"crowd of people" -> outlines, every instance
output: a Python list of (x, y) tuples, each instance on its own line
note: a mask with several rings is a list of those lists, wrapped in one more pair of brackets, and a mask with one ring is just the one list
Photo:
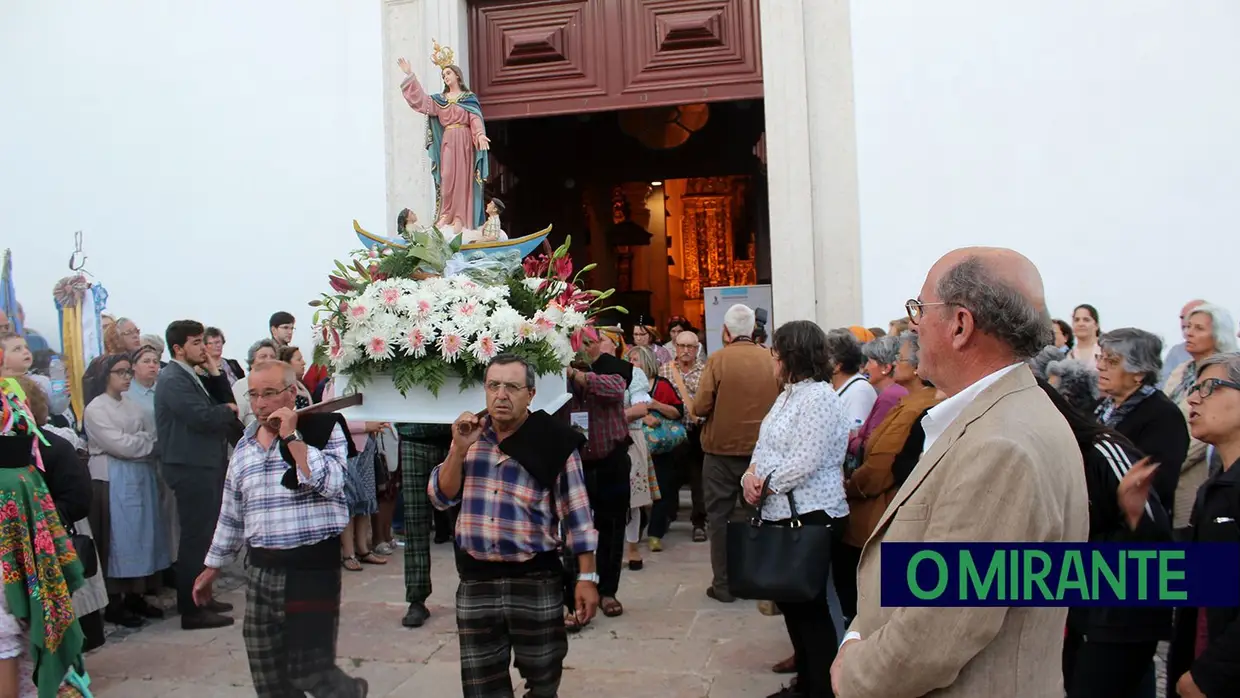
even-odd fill
[[(173, 586), (182, 629), (230, 626), (233, 608), (212, 592), (222, 571), (244, 553), (247, 582), (244, 636), (257, 695), (366, 696), (369, 686), (336, 667), (335, 650), (342, 575), (382, 565), (403, 548), (407, 608), (401, 624), (417, 629), (429, 618), (431, 543), (454, 543), (462, 687), (467, 697), (512, 696), (509, 667), (514, 657), (530, 697), (557, 696), (571, 632), (624, 613), (622, 578), (671, 545), (708, 544), (712, 571), (703, 593), (717, 603), (734, 604), (738, 560), (729, 560), (728, 524), (756, 515), (772, 527), (809, 526), (828, 531), (821, 548), (796, 553), (827, 561), (843, 618), (833, 618), (826, 585), (804, 599), (774, 598), (794, 652), (772, 668), (796, 677), (771, 698), (924, 696), (1154, 696), (1154, 654), (1168, 640), (1167, 696), (1236, 696), (1240, 681), (1240, 608), (904, 608), (880, 606), (878, 572), (883, 541), (1240, 541), (1240, 365), (1234, 320), (1222, 306), (1195, 299), (1180, 314), (1184, 342), (1166, 351), (1157, 335), (1137, 328), (1103, 329), (1097, 308), (1081, 304), (1068, 322), (1049, 316), (1037, 268), (1014, 251), (977, 248), (952, 252), (931, 269), (919, 294), (888, 327), (825, 329), (809, 321), (787, 321), (769, 333), (755, 310), (739, 304), (726, 311), (721, 338), (705, 337), (685, 319), (602, 328), (566, 373), (572, 401), (557, 415), (529, 411), (537, 376), (522, 358), (501, 353), (486, 369), (486, 416), (467, 413), (450, 425), (349, 422), (335, 413), (299, 414), (298, 410), (334, 397), (330, 374), (291, 345), (296, 318), (277, 312), (241, 362), (225, 356), (225, 333), (191, 320), (173, 321), (161, 336), (143, 334), (132, 320), (105, 318), (103, 354), (85, 370), (82, 419), (54, 400), (46, 374), (51, 351), (30, 352), (24, 336), (0, 331), (0, 366), (6, 415), (0, 495), (6, 504), (1, 551), (44, 549), (8, 517), (47, 519), (53, 551), (71, 544), (80, 560), (39, 581), (60, 596), (6, 581), (0, 641), (0, 695), (47, 696), (82, 682), (82, 653), (105, 642), (103, 621), (135, 628), (165, 615), (160, 593)], [(685, 540), (670, 536), (686, 486), (692, 494)], [(44, 497), (53, 503), (50, 517), (36, 513)], [(399, 505), (403, 541), (392, 533)], [(786, 559), (790, 575), (806, 560)]]

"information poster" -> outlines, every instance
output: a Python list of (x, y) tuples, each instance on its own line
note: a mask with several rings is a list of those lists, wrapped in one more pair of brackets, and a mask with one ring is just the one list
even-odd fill
[(715, 352), (722, 346), (722, 332), (725, 314), (730, 307), (737, 304), (746, 305), (756, 311), (760, 309), (765, 311), (767, 318), (765, 327), (769, 337), (775, 325), (773, 314), (771, 285), (751, 285), (753, 286), (713, 287), (703, 289), (706, 322), (705, 339), (708, 354)]

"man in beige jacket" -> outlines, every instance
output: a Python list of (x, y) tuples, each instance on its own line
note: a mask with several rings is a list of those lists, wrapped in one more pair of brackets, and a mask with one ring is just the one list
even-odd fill
[(880, 571), (883, 542), (1045, 542), (1086, 541), (1088, 532), (1088, 502), (1081, 455), (1070, 428), (1037, 384), (1024, 362), (1052, 340), (1039, 271), (1028, 259), (1010, 250), (970, 247), (947, 254), (930, 271), (918, 299), (908, 302), (908, 314), (921, 343), (919, 373), (949, 396), (924, 416), (925, 452), (883, 515), (863, 550), (859, 570), (859, 610), (832, 669), (833, 685), (839, 698), (913, 698), (927, 695), (975, 698), (1063, 698), (1061, 656), (1067, 608), (917, 608), (881, 606)]

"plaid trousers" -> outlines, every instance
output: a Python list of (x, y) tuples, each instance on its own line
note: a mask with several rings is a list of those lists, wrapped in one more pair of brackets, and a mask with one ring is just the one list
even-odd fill
[(568, 649), (568, 641), (564, 621), (562, 576), (558, 573), (537, 573), (530, 576), (472, 581), (461, 580), (456, 596), (456, 613), (459, 635), (462, 685), (465, 698), (513, 698), (514, 692), (508, 666), (512, 660), (527, 685), (526, 698), (556, 698)]
[[(247, 604), (243, 627), (243, 635), (255, 691), (258, 698), (303, 698), (307, 692), (315, 698), (357, 698), (361, 696), (360, 682), (346, 674), (335, 663), (336, 631), (312, 651), (289, 651), (285, 641), (286, 603), (285, 594), (288, 575), (299, 573), (295, 570), (252, 567), (248, 571)], [(337, 610), (336, 626), (339, 618)]]
[(430, 473), (435, 466), (446, 459), (451, 436), (450, 427), (445, 427), (447, 439), (430, 440), (431, 435), (439, 436), (434, 430), (440, 425), (403, 425), (398, 425), (400, 470), (402, 474), (403, 519), (405, 528), (404, 573), (407, 603), (424, 603), (432, 592), (430, 548), (430, 535), (432, 508), (427, 491)]

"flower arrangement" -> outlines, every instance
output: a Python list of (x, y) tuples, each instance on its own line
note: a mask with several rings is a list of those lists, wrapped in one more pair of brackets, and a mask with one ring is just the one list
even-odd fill
[(569, 364), (588, 338), (597, 338), (592, 326), (594, 317), (606, 310), (626, 311), (618, 306), (600, 307), (613, 291), (584, 290), (579, 285), (582, 275), (595, 267), (592, 263), (575, 273), (568, 252), (571, 238), (549, 255), (544, 253), (521, 262), (515, 254), (461, 254), (459, 238), (448, 242), (434, 229), (407, 235), (405, 247), (387, 246), (354, 252), (350, 265), (338, 261), (329, 281), (333, 292), (315, 300), (316, 360), (330, 365), (335, 373), (349, 376), (350, 385), (359, 387), (380, 376), (388, 376), (402, 396), (417, 386), (436, 394), (450, 377), (458, 377), (461, 391), (481, 383), (487, 362), (501, 352), (516, 353), (532, 363), (538, 376), (559, 373)]

